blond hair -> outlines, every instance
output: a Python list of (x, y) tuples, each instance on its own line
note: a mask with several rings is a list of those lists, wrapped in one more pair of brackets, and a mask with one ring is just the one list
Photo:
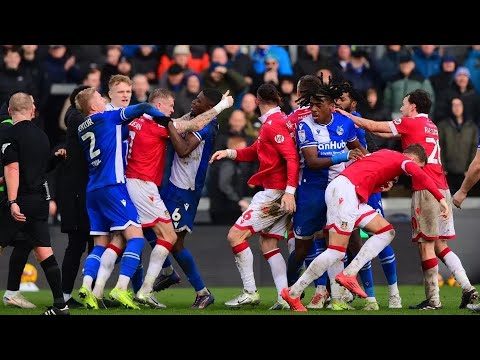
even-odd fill
[(175, 96), (173, 92), (167, 89), (160, 88), (156, 88), (149, 96), (148, 101), (149, 103), (153, 104), (157, 98), (163, 99), (166, 100), (171, 97), (171, 98), (175, 99)]
[(88, 116), (89, 114), (90, 106), (90, 102), (92, 98), (96, 91), (96, 89), (94, 88), (88, 88), (84, 90), (80, 92), (79, 92), (75, 98), (75, 103), (77, 110), (83, 114), (84, 116)]
[(11, 113), (24, 112), (31, 111), (33, 107), (33, 99), (31, 95), (23, 92), (18, 92), (11, 96), (9, 100), (9, 104), (8, 106)]
[(111, 76), (108, 84), (110, 90), (113, 86), (120, 84), (118, 83), (125, 83), (130, 86), (132, 86), (132, 81), (128, 76), (117, 74), (118, 75), (113, 75)]

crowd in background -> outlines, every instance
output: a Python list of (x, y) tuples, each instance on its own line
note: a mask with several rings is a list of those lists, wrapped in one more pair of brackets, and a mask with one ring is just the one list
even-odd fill
[[(480, 118), (480, 45), (422, 45), (414, 46), (392, 45), (361, 46), (357, 45), (299, 45), (295, 46), (265, 45), (1, 45), (2, 55), (0, 61), (0, 104), (4, 103), (14, 91), (24, 91), (34, 96), (37, 109), (36, 121), (48, 135), (52, 148), (64, 142), (66, 128), (63, 120), (71, 90), (79, 84), (95, 87), (106, 97), (110, 75), (123, 74), (133, 79), (133, 92), (131, 104), (147, 101), (150, 90), (161, 86), (173, 91), (176, 97), (173, 118), (179, 117), (190, 111), (190, 104), (203, 88), (216, 88), (223, 93), (228, 89), (235, 99), (235, 106), (219, 114), (220, 133), (217, 139), (217, 149), (229, 148), (238, 150), (255, 142), (261, 124), (255, 98), (256, 91), (261, 84), (268, 82), (275, 84), (283, 97), (282, 110), (287, 114), (296, 108), (296, 83), (301, 76), (309, 74), (349, 81), (364, 97), (358, 108), (363, 117), (381, 121), (388, 121), (400, 116), (400, 108), (405, 94), (417, 88), (427, 90), (433, 101), (432, 113), (428, 115), (437, 125), (440, 135), (442, 161), (452, 193), (457, 190), (476, 151)], [(211, 166), (204, 192), (211, 200), (210, 215), (216, 223), (232, 223), (242, 213), (238, 203), (240, 199), (251, 197), (258, 189), (247, 186), (246, 181), (256, 170), (255, 166), (226, 159)], [(368, 147), (373, 151), (380, 148), (401, 149), (398, 140), (383, 139), (368, 133)]]

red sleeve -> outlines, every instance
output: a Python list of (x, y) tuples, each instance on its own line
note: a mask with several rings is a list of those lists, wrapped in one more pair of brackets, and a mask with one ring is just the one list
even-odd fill
[(433, 181), (418, 165), (411, 161), (405, 161), (402, 165), (406, 173), (412, 176), (418, 184), (420, 186), (426, 189), (439, 201), (444, 198), (443, 194), (439, 191), (437, 187)]
[(405, 117), (401, 117), (403, 118), (392, 120), (390, 127), (392, 128), (392, 126), (395, 128), (397, 133), (392, 129), (392, 133), (395, 135), (400, 134), (404, 134), (408, 133), (412, 131), (411, 124), (412, 126), (411, 118)]
[(258, 154), (257, 150), (258, 144), (258, 140), (256, 140), (252, 145), (243, 149), (241, 149), (237, 150), (237, 156), (235, 160), (242, 162), (250, 162), (257, 161), (258, 159)]
[(299, 177), (299, 166), (300, 168), (299, 157), (295, 143), (284, 123), (280, 123), (273, 126), (267, 126), (265, 133), (268, 140), (275, 148), (280, 155), (287, 161), (287, 185), (297, 189)]

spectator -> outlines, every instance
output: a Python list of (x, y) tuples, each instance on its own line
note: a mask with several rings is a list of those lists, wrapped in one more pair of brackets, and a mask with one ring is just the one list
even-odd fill
[(293, 110), (292, 106), (291, 105), (291, 99), (293, 95), (296, 95), (295, 86), (294, 81), (292, 76), (286, 76), (282, 78), (281, 77), (279, 89), (280, 87), (280, 93), (282, 97), (283, 104), (281, 106), (282, 111), (287, 114), (290, 114)]
[(249, 92), (243, 96), (240, 108), (244, 113), (247, 120), (247, 124), (245, 130), (246, 134), (254, 139), (258, 138), (259, 131), (262, 124), (259, 118), (258, 107), (256, 101), (256, 96)]
[(164, 75), (171, 65), (178, 64), (187, 72), (191, 71), (199, 73), (207, 69), (210, 64), (209, 57), (205, 50), (205, 46), (201, 45), (176, 45), (173, 49), (171, 58), (168, 53), (161, 56), (159, 65), (157, 71), (157, 75), (159, 79)]
[(82, 74), (86, 74), (90, 69), (95, 68), (101, 68), (105, 62), (104, 46), (100, 45), (69, 45), (69, 48), (73, 56), (75, 56), (77, 66)]
[(386, 45), (386, 51), (383, 55), (377, 62), (376, 66), (378, 70), (380, 77), (382, 81), (382, 88), (384, 88), (386, 83), (392, 79), (398, 72), (399, 64), (400, 57), (407, 55), (406, 49), (401, 45)]
[(245, 77), (253, 71), (253, 62), (249, 56), (241, 52), (240, 45), (224, 45), (224, 49), (226, 50), (228, 58), (232, 68), (233, 69)]
[(175, 100), (175, 110), (172, 116), (174, 118), (178, 118), (190, 112), (191, 110), (191, 105), (192, 101), (196, 98), (202, 89), (201, 80), (199, 75), (195, 73), (192, 73), (187, 76), (185, 81), (186, 85), (179, 93)]
[(469, 49), (464, 65), (470, 72), (471, 76), (470, 80), (471, 80), (474, 86), (477, 93), (480, 93), (480, 45), (472, 45), (471, 49)]
[(184, 88), (185, 70), (178, 64), (174, 63), (168, 70), (166, 74), (165, 73), (159, 83), (159, 87), (167, 89), (171, 91), (175, 94), (178, 94)]
[(413, 54), (412, 56), (415, 63), (417, 71), (424, 77), (428, 79), (433, 76), (439, 74), (441, 70), (441, 65), (442, 59), (439, 53), (438, 48), (434, 45), (420, 45), (420, 47), (415, 47), (413, 50)]
[(131, 78), (135, 75), (135, 70), (133, 66), (131, 61), (127, 58), (123, 56), (122, 56), (119, 61), (119, 62), (117, 66), (117, 74), (123, 75), (128, 77)]
[(130, 105), (134, 105), (143, 102), (147, 102), (150, 94), (150, 87), (147, 76), (141, 73), (139, 73), (132, 77), (132, 96), (131, 100)]
[(284, 48), (276, 45), (257, 45), (251, 57), (253, 62), (254, 73), (259, 74), (265, 73), (265, 69), (266, 67), (265, 63), (267, 55), (273, 56), (279, 63), (279, 67), (278, 71), (280, 75), (285, 76), (287, 75), (292, 76), (293, 72), (289, 54)]
[(101, 82), (102, 94), (107, 94), (109, 90), (108, 84), (111, 76), (118, 74), (117, 68), (122, 54), (122, 50), (121, 46), (117, 45), (109, 45), (107, 48), (106, 59), (105, 63), (101, 69), (101, 75), (102, 73)]
[(449, 187), (452, 193), (455, 193), (460, 187), (464, 179), (470, 163), (475, 156), (477, 150), (478, 136), (478, 127), (464, 110), (463, 101), (458, 97), (454, 97), (450, 102), (450, 116), (442, 120), (438, 124), (439, 137), (442, 163)]
[(333, 56), (331, 61), (333, 69), (334, 72), (338, 74), (342, 74), (346, 71), (347, 67), (347, 64), (350, 62), (351, 58), (351, 45), (337, 45), (337, 50), (335, 54)]
[(262, 84), (269, 83), (273, 84), (279, 91), (280, 87), (280, 79), (281, 77), (279, 69), (279, 61), (274, 54), (267, 54), (265, 57), (265, 65), (264, 72), (260, 73), (254, 73), (252, 76), (252, 83), (250, 87), (249, 91), (255, 94), (257, 90)]
[(377, 75), (374, 69), (370, 65), (368, 55), (365, 51), (361, 50), (357, 50), (352, 52), (350, 61), (347, 65), (343, 75), (345, 79), (352, 84), (352, 86), (364, 96), (365, 96), (367, 90), (372, 87), (378, 87), (379, 83), (377, 79)]
[(305, 46), (300, 53), (298, 59), (293, 68), (294, 72), (294, 78), (295, 84), (303, 75), (312, 75), (316, 73), (320, 68), (331, 67), (330, 61), (321, 54), (320, 49), (320, 45), (305, 45)]
[(153, 85), (157, 85), (157, 74), (156, 70), (159, 62), (157, 53), (154, 45), (140, 45), (140, 46), (135, 54), (131, 59), (131, 62), (136, 74), (143, 74), (147, 77), (149, 84)]
[(449, 87), (453, 80), (453, 79), (457, 64), (454, 58), (450, 56), (446, 56), (442, 58), (441, 72), (438, 74), (431, 77), (430, 81), (434, 90), (436, 98), (438, 99), (440, 92)]

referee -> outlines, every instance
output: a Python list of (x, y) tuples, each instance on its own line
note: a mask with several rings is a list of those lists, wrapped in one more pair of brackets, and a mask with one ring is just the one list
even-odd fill
[[(8, 131), (1, 147), (1, 160), (4, 167), (4, 176), (7, 189), (7, 202), (16, 232), (22, 232), (26, 235), (25, 239), (34, 249), (36, 258), (44, 272), (52, 292), (54, 301), (52, 305), (45, 311), (44, 315), (69, 315), (69, 310), (62, 295), (61, 273), (51, 247), (48, 224), (49, 202), (50, 197), (46, 180), (46, 175), (50, 154), (50, 145), (47, 135), (31, 121), (35, 113), (35, 107), (32, 95), (20, 92), (12, 95), (9, 101), (8, 111), (14, 124)], [(23, 271), (23, 263), (22, 268), (14, 271)], [(10, 266), (10, 271), (14, 270)]]

